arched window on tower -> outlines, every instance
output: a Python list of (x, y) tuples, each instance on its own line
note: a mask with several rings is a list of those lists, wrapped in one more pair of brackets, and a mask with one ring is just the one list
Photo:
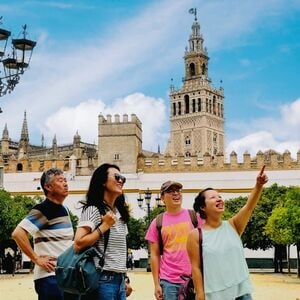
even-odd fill
[(206, 97), (206, 112), (209, 112), (209, 108), (208, 99)]
[(217, 115), (220, 116), (220, 103), (218, 103), (217, 106)]
[(176, 116), (176, 103), (173, 103), (173, 116)]
[(185, 108), (184, 113), (187, 114), (189, 113), (189, 97), (190, 96), (186, 95), (184, 97)]
[(23, 167), (22, 163), (18, 163), (17, 166), (17, 171), (23, 171)]
[(216, 98), (217, 97), (213, 96), (213, 114), (216, 115)]
[(192, 112), (195, 113), (196, 111), (196, 101), (194, 98), (192, 101)]
[(205, 75), (206, 71), (206, 67), (205, 63), (203, 63), (201, 69), (201, 74), (204, 75)]
[(181, 102), (178, 102), (178, 115), (181, 115)]
[(213, 101), (209, 100), (209, 113), (212, 113), (212, 102)]
[(185, 154), (186, 159), (187, 158), (191, 157), (191, 154), (188, 150)]
[(198, 98), (198, 112), (201, 112), (201, 98)]
[(195, 64), (193, 63), (191, 63), (189, 67), (190, 71), (190, 76), (195, 76), (196, 75), (195, 68)]
[(191, 141), (189, 136), (186, 136), (185, 139), (185, 145), (187, 146), (191, 144)]

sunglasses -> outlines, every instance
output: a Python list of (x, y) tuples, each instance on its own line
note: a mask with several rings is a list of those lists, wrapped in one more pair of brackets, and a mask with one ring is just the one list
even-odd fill
[(123, 175), (119, 174), (114, 174), (114, 177), (117, 182), (121, 181), (123, 184), (126, 182), (126, 179)]
[(164, 192), (168, 194), (181, 193), (181, 189), (175, 188), (171, 189), (169, 189)]

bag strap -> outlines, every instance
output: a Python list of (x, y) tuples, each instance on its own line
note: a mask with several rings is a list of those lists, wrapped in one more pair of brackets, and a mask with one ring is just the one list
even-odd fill
[[(110, 233), (110, 229), (109, 229), (103, 234), (104, 236), (104, 254), (106, 251), (107, 247)], [(106, 209), (100, 209), (98, 206), (98, 208), (100, 215), (101, 216), (102, 216), (106, 213), (105, 210)], [(100, 222), (97, 227), (99, 227), (100, 226), (102, 222)], [(97, 244), (96, 242), (96, 246), (97, 248)]]
[(201, 268), (202, 278), (204, 281), (204, 276), (203, 269), (204, 271), (203, 260), (203, 250), (202, 243), (203, 239), (202, 234), (202, 229), (200, 228), (198, 228), (199, 236), (199, 252), (200, 256)]
[(196, 213), (193, 209), (188, 209), (188, 210), (192, 224), (193, 224), (194, 228), (197, 228), (198, 226), (198, 221)]
[(110, 233), (110, 229), (108, 229), (104, 234), (104, 252), (105, 254), (108, 243)]
[(163, 253), (163, 244), (162, 235), (161, 231), (162, 227), (163, 213), (161, 213), (157, 215), (156, 220), (156, 226), (158, 233), (158, 237), (159, 245), (160, 255), (164, 254)]

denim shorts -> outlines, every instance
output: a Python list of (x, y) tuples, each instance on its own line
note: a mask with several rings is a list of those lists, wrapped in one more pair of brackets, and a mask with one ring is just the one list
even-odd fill
[(125, 273), (119, 273), (108, 271), (103, 271), (100, 276), (99, 281), (98, 289), (95, 291), (84, 296), (81, 296), (80, 300), (126, 300), (125, 283)]
[(161, 288), (162, 286), (163, 295), (163, 299), (172, 300), (176, 300), (178, 299), (178, 295), (180, 287), (181, 287), (181, 283), (172, 283), (166, 280), (162, 279), (160, 281)]

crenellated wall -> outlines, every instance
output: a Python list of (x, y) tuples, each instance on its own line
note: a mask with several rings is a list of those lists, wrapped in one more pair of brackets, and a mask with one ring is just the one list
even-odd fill
[(297, 159), (292, 159), (290, 151), (286, 151), (282, 154), (279, 153), (272, 150), (266, 152), (258, 151), (255, 157), (251, 158), (249, 153), (244, 153), (242, 161), (239, 163), (237, 155), (234, 151), (230, 154), (229, 161), (226, 161), (223, 154), (219, 153), (214, 157), (207, 153), (201, 158), (194, 156), (187, 158), (183, 156), (174, 157), (170, 156), (158, 155), (147, 156), (143, 154), (139, 155), (138, 160), (138, 170), (146, 173), (173, 172), (191, 172), (224, 171), (244, 171), (258, 169), (262, 167), (265, 163), (267, 169), (272, 170), (290, 170), (300, 169), (300, 150), (297, 154)]
[(131, 114), (131, 120), (128, 119), (128, 115), (124, 113), (122, 121), (119, 114), (115, 114), (113, 121), (111, 115), (107, 115), (106, 118), (101, 114), (99, 115), (98, 134), (98, 165), (105, 163), (111, 163), (119, 165), (123, 172), (129, 173), (132, 172), (136, 172), (137, 168), (137, 157), (142, 151), (142, 123), (135, 114)]

